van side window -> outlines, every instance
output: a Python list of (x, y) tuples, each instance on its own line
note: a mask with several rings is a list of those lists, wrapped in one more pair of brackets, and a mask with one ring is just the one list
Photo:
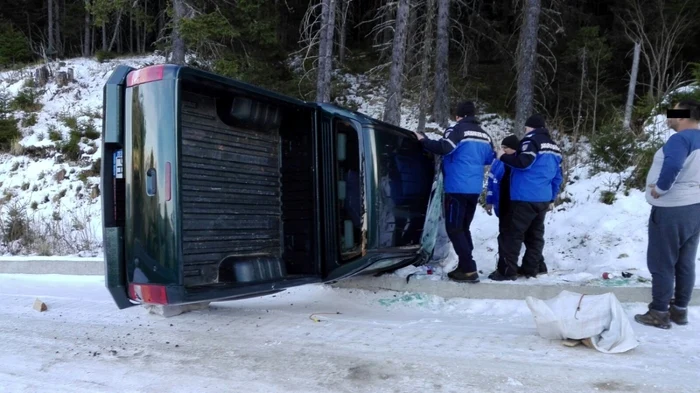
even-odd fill
[(360, 172), (360, 154), (359, 137), (357, 129), (348, 122), (336, 119), (335, 123), (337, 192), (338, 200), (338, 226), (339, 242), (342, 260), (347, 261), (362, 255), (362, 224), (364, 211), (362, 178)]

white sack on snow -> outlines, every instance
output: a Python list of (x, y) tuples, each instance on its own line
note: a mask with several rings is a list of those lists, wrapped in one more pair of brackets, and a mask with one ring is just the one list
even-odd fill
[(568, 339), (581, 340), (589, 338), (595, 349), (604, 353), (620, 353), (628, 351), (638, 346), (638, 342), (628, 318), (621, 304), (613, 293), (598, 295), (584, 295), (563, 290), (558, 296), (548, 300), (542, 300), (531, 297), (525, 299), (534, 317), (538, 332), (544, 338), (561, 340)]

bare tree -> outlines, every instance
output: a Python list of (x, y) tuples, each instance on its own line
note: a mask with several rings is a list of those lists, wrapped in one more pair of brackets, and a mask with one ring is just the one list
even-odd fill
[(129, 19), (129, 30), (128, 39), (129, 43), (128, 44), (129, 52), (132, 53), (134, 52), (133, 40), (134, 38), (134, 25), (133, 20), (134, 22), (133, 10), (129, 10), (128, 21)]
[(384, 1), (383, 4), (376, 9), (374, 17), (359, 23), (357, 27), (368, 24), (374, 25), (367, 35), (373, 37), (373, 48), (379, 55), (379, 64), (368, 71), (371, 74), (375, 74), (383, 70), (391, 65), (391, 60), (389, 57), (392, 51), (396, 8), (399, 1)]
[(630, 75), (630, 79), (624, 117), (623, 124), (624, 129), (630, 130), (630, 126), (633, 106), (634, 102), (637, 79), (639, 67), (640, 58), (641, 46), (639, 42), (635, 42), (633, 61), (632, 67)]
[(574, 127), (574, 166), (578, 165), (578, 145), (581, 125), (583, 120), (582, 114), (583, 100), (583, 96), (587, 74), (587, 49), (584, 45), (580, 52), (581, 79), (580, 84), (580, 92), (578, 106), (578, 111)]
[(537, 64), (537, 51), (539, 20), (541, 9), (541, 4), (540, 0), (525, 0), (523, 11), (523, 20), (521, 28), (518, 46), (517, 69), (518, 80), (517, 81), (515, 134), (523, 135), (525, 121), (531, 114), (533, 110)]
[(365, 24), (372, 24), (373, 26), (367, 36), (373, 36), (373, 48), (378, 52), (380, 65), (371, 71), (377, 71), (385, 67), (390, 63), (389, 58), (391, 51), (392, 40), (396, 9), (399, 1), (382, 1), (376, 9), (374, 17), (363, 21), (356, 26), (359, 27)]
[(186, 18), (187, 12), (185, 0), (173, 0), (173, 27), (171, 39), (172, 50), (171, 61), (175, 64), (183, 65), (186, 63), (185, 59), (186, 45), (180, 33), (181, 22)]
[(54, 7), (53, 0), (48, 0), (48, 44), (47, 53), (50, 57), (54, 54), (55, 48), (55, 39), (54, 32), (55, 34), (54, 21)]
[(317, 75), (317, 83), (316, 100), (319, 102), (329, 102), (330, 98), (333, 49), (333, 41), (335, 26), (335, 0), (322, 0), (321, 24), (319, 46), (319, 51)]
[(338, 60), (340, 64), (344, 64), (346, 53), (346, 48), (348, 25), (348, 13), (352, 0), (339, 0), (339, 9), (340, 13), (339, 18), (339, 32), (338, 55)]
[(135, 41), (136, 53), (141, 53), (141, 40), (140, 42), (141, 36), (141, 30), (142, 26), (138, 18), (135, 22)]
[[(142, 32), (143, 34), (143, 38), (141, 42), (141, 47), (140, 52), (145, 54), (146, 50), (146, 45), (148, 37), (149, 30), (149, 26), (148, 19), (149, 21), (148, 8), (148, 0), (145, 0), (144, 4), (143, 23), (143, 28)], [(162, 23), (163, 19), (164, 12), (161, 12), (159, 19), (159, 24)]]
[(83, 48), (82, 53), (84, 57), (89, 57), (91, 54), (91, 20), (90, 7), (91, 3), (90, 0), (85, 0), (85, 18), (84, 37)]
[(592, 135), (596, 135), (597, 124), (598, 104), (600, 87), (601, 85), (601, 75), (603, 72), (604, 63), (608, 61), (612, 56), (607, 46), (599, 38), (598, 43), (594, 49), (593, 57), (594, 79), (594, 90), (592, 93), (594, 101), (593, 106)]
[(449, 84), (448, 69), (449, 47), (449, 14), (450, 0), (438, 0), (437, 36), (436, 51), (435, 88), (435, 95), (433, 111), (434, 121), (438, 123), (441, 127), (447, 127), (449, 118)]
[(102, 31), (102, 51), (105, 52), (107, 51), (107, 44), (108, 46), (107, 39), (107, 27), (106, 22), (107, 21), (103, 20), (101, 29)]
[(678, 83), (679, 73), (671, 73), (675, 65), (680, 52), (678, 46), (682, 45), (681, 36), (695, 25), (691, 23), (694, 12), (689, 12), (694, 4), (691, 0), (682, 0), (673, 4), (678, 6), (671, 13), (667, 8), (667, 2), (663, 0), (654, 0), (646, 2), (639, 0), (628, 0), (626, 11), (620, 18), (628, 36), (633, 42), (640, 42), (642, 55), (646, 65), (649, 79), (648, 88), (648, 95), (658, 101), (667, 93), (670, 87)]
[(54, 42), (55, 48), (55, 52), (57, 56), (62, 56), (63, 48), (61, 37), (61, 13), (60, 0), (54, 0), (55, 11), (54, 15), (55, 21), (54, 20), (55, 32)]
[(410, 0), (400, 0), (395, 25), (395, 32), (393, 41), (392, 64), (390, 71), (390, 76), (387, 101), (386, 100), (384, 115), (384, 121), (396, 125), (400, 125), (401, 115), (400, 109), (401, 105), (404, 75), (404, 69), (406, 54), (406, 45), (408, 30), (408, 21), (410, 9)]
[(123, 9), (119, 8), (117, 15), (117, 19), (113, 34), (107, 51), (111, 51), (114, 45), (120, 30), (121, 22), (122, 21)]
[(424, 26), (421, 54), (421, 68), (420, 85), (419, 108), (418, 122), (417, 131), (421, 132), (425, 130), (426, 118), (429, 109), (428, 107), (430, 76), (430, 72), (433, 47), (435, 40), (433, 34), (433, 28), (435, 12), (435, 0), (426, 0), (426, 18)]

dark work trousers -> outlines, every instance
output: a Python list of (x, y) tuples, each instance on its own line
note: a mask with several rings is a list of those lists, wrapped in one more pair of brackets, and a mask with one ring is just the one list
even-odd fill
[(470, 230), (470, 226), (473, 219), (478, 202), (479, 194), (453, 194), (445, 193), (445, 213), (446, 231), (455, 251), (459, 258), (459, 262), (458, 269), (465, 273), (469, 273), (477, 271), (477, 267), (472, 254), (474, 248)]
[(510, 195), (510, 167), (505, 166), (505, 172), (502, 178), (499, 193), (499, 203), (498, 210), (499, 228), (498, 243), (499, 257), (502, 252), (504, 235), (508, 232), (512, 218)]
[(510, 226), (504, 234), (497, 269), (503, 276), (512, 276), (517, 275), (519, 254), (523, 243), (525, 243), (526, 249), (522, 265), (522, 274), (535, 276), (539, 273), (540, 264), (544, 259), (543, 255), (545, 227), (544, 223), (549, 204), (548, 202), (533, 202), (511, 201), (511, 213)]
[(512, 218), (511, 203), (509, 200), (505, 200), (501, 199), (499, 202), (499, 226), (498, 243), (499, 257), (503, 252), (503, 242), (507, 233), (510, 230)]
[(700, 204), (676, 207), (659, 207), (653, 206), (650, 215), (648, 232), (649, 236), (647, 255), (647, 264), (652, 277), (652, 302), (649, 308), (659, 311), (667, 312), (671, 299), (675, 296), (674, 304), (678, 307), (687, 307), (690, 301), (695, 281), (695, 264), (700, 236)]

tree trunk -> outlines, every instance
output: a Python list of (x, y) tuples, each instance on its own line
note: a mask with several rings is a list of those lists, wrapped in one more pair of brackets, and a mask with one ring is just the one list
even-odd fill
[(345, 59), (347, 36), (347, 23), (349, 7), (352, 0), (339, 0), (341, 4), (340, 6), (341, 10), (341, 16), (340, 20), (341, 24), (339, 29), (340, 33), (338, 51), (338, 60), (341, 65), (344, 64)]
[(107, 51), (111, 52), (119, 33), (122, 17), (123, 12), (124, 11), (120, 10), (118, 12), (116, 25)]
[(174, 64), (185, 65), (185, 54), (186, 50), (184, 41), (179, 32), (181, 21), (186, 17), (186, 12), (184, 0), (173, 0), (173, 25), (174, 23), (172, 34), (172, 54), (171, 60)]
[(430, 69), (432, 53), (432, 48), (434, 44), (433, 29), (433, 23), (435, 8), (434, 0), (426, 0), (426, 22), (424, 30), (423, 41), (421, 51), (421, 61), (422, 61), (420, 85), (419, 110), (417, 131), (424, 133), (428, 108), (430, 73)]
[(402, 92), (404, 76), (403, 72), (406, 58), (406, 44), (408, 32), (408, 21), (410, 9), (410, 0), (399, 0), (399, 4), (397, 12), (397, 16), (395, 24), (392, 55), (388, 93), (383, 119), (386, 122), (398, 126), (401, 124), (401, 108)]
[(106, 23), (107, 22), (103, 21), (102, 26), (102, 50), (103, 52), (107, 52), (107, 30)]
[(279, 19), (279, 23), (277, 26), (276, 31), (277, 37), (279, 42), (282, 47), (286, 47), (288, 44), (288, 38), (287, 29), (290, 23), (289, 20), (289, 12), (284, 4), (279, 4), (281, 2), (275, 1), (276, 6), (277, 4)]
[(47, 50), (47, 54), (50, 58), (54, 54), (55, 48), (55, 41), (54, 34), (55, 30), (54, 25), (54, 7), (53, 0), (48, 0), (48, 37)]
[(90, 4), (90, 0), (85, 0), (85, 21), (83, 51), (83, 56), (88, 58), (91, 54), (91, 16), (89, 10)]
[(635, 95), (636, 85), (639, 67), (639, 63), (640, 57), (641, 47), (640, 43), (636, 42), (635, 44), (633, 62), (628, 90), (627, 100), (625, 108), (625, 112), (623, 124), (624, 129), (628, 130), (630, 129), (630, 125)]
[(323, 83), (325, 79), (323, 74), (326, 68), (325, 64), (327, 60), (325, 40), (327, 36), (329, 13), (329, 6), (330, 0), (322, 0), (321, 9), (321, 25), (319, 31), (318, 58), (317, 65), (316, 102), (327, 102), (323, 100), (326, 96), (326, 87)]
[[(419, 35), (420, 28), (419, 23), (419, 16), (417, 10), (415, 9), (409, 13), (407, 24), (407, 37), (406, 48), (405, 63), (404, 68), (412, 71), (419, 61), (417, 54), (420, 50), (417, 44), (417, 38)], [(412, 2), (412, 6), (416, 6), (417, 3)], [(407, 73), (406, 78), (410, 77)]]
[(521, 137), (524, 133), (524, 125), (527, 118), (532, 114), (534, 104), (534, 93), (536, 78), (538, 33), (539, 19), (541, 8), (540, 0), (526, 0), (523, 10), (523, 20), (519, 39), (517, 63), (517, 73), (518, 77), (516, 99), (516, 110), (515, 133)]
[(335, 27), (335, 0), (323, 0), (322, 7), (322, 16), (319, 47), (319, 56), (317, 78), (317, 93), (316, 100), (319, 102), (330, 102), (330, 85), (332, 68), (333, 46), (333, 39)]
[(54, 16), (55, 18), (54, 24), (55, 23), (55, 46), (57, 56), (62, 56), (62, 51), (61, 28), (61, 13), (60, 0), (54, 0), (55, 12)]
[(120, 29), (118, 35), (117, 34), (116, 47), (117, 53), (123, 53), (123, 43), (126, 33), (124, 29)]
[(587, 71), (586, 67), (587, 61), (587, 52), (585, 47), (582, 48), (580, 60), (581, 64), (581, 70), (580, 91), (578, 109), (577, 118), (575, 122), (574, 135), (574, 167), (576, 167), (578, 163), (578, 146), (580, 131), (582, 120), (582, 114), (583, 98), (584, 88), (586, 77)]
[(133, 16), (133, 12), (130, 11), (129, 14), (129, 36), (128, 34), (129, 40), (128, 47), (130, 53), (134, 53), (133, 39), (134, 37), (133, 31), (134, 29)]
[(449, 85), (448, 68), (449, 46), (449, 14), (450, 0), (438, 0), (438, 7), (436, 55), (435, 84), (435, 95), (433, 113), (434, 121), (438, 123), (441, 127), (447, 127), (449, 123)]
[(593, 119), (592, 134), (594, 137), (596, 133), (597, 123), (597, 107), (598, 101), (599, 85), (600, 63), (600, 53), (597, 54), (595, 65), (595, 80), (594, 84), (595, 84), (594, 90)]
[[(148, 16), (148, 0), (145, 1), (144, 9), (144, 13), (143, 34), (143, 38), (141, 42), (142, 46), (141, 49), (141, 53), (145, 53), (146, 51), (146, 45), (148, 37), (148, 28), (147, 24)], [(161, 15), (158, 19), (160, 24), (159, 26), (159, 30), (157, 31), (161, 31), (162, 27), (163, 19), (162, 12)]]

